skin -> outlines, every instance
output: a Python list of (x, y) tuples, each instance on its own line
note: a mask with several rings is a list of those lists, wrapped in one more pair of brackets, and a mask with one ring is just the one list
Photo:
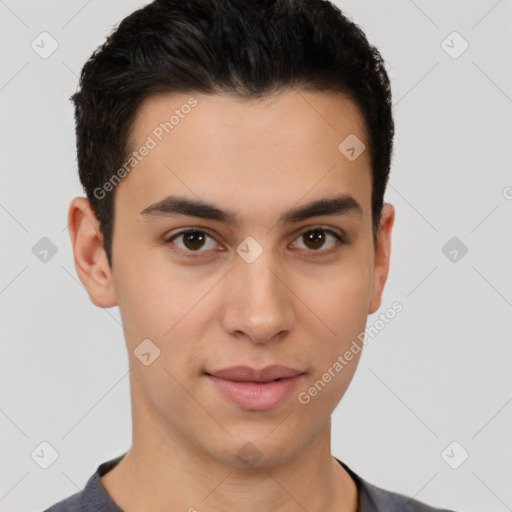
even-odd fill
[[(112, 271), (108, 266), (97, 221), (86, 198), (77, 196), (70, 204), (68, 220), (76, 270), (93, 303), (100, 308), (119, 306), (129, 355), (133, 429), (132, 447), (122, 461), (101, 479), (108, 493), (124, 511), (247, 510), (356, 512), (358, 495), (353, 479), (331, 456), (331, 414), (351, 383), (361, 351), (306, 406), (298, 401), (298, 393), (311, 387), (364, 330), (368, 315), (378, 311), (389, 268), (394, 207), (387, 202), (383, 208), (376, 247), (373, 242), (371, 226), (371, 173), (369, 149), (350, 162), (337, 147), (350, 134), (355, 134), (369, 148), (363, 119), (352, 101), (335, 94), (289, 90), (260, 101), (236, 99), (226, 95), (175, 94), (149, 97), (139, 110), (132, 128), (132, 148), (139, 148), (154, 129), (193, 96), (199, 103), (116, 187)], [(298, 387), (278, 406), (264, 411), (244, 410), (222, 395), (202, 372), (240, 364), (261, 368), (270, 364), (281, 364), (306, 372)], [(140, 211), (172, 193), (209, 202), (240, 215), (240, 227), (188, 216), (144, 218)], [(351, 194), (363, 208), (363, 214), (316, 216), (295, 224), (276, 224), (282, 212), (298, 205), (339, 194)], [(324, 245), (309, 242), (304, 233), (315, 226), (345, 233), (348, 244), (336, 246), (334, 238), (326, 232)], [(256, 260), (248, 264), (235, 250), (248, 235), (254, 238), (264, 250)], [(162, 353), (147, 367), (132, 352), (148, 337)], [(183, 236), (166, 243), (164, 238), (185, 228), (203, 229), (210, 237), (196, 246)], [(261, 457), (250, 467), (237, 458), (237, 453), (248, 441), (256, 447)], [(311, 256), (336, 247), (331, 255)]]

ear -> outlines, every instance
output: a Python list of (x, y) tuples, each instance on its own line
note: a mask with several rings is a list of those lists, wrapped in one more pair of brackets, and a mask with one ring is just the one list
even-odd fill
[(375, 253), (374, 268), (373, 272), (374, 278), (372, 296), (368, 313), (372, 314), (378, 310), (381, 304), (382, 294), (389, 270), (391, 247), (391, 237), (395, 216), (395, 210), (393, 205), (389, 203), (385, 203), (381, 212), (381, 218), (378, 231)]
[(79, 278), (86, 289), (91, 300), (97, 307), (108, 308), (117, 305), (113, 284), (112, 276), (103, 246), (103, 236), (100, 231), (98, 222), (88, 200), (84, 197), (75, 197), (70, 204), (68, 214), (68, 229), (73, 251), (75, 268)]

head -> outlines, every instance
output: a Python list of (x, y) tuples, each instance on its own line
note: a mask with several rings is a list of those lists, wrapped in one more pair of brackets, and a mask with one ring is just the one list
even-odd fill
[[(344, 354), (364, 329), (367, 316), (378, 309), (387, 276), (394, 209), (383, 201), (390, 168), (394, 128), (389, 80), (381, 57), (359, 28), (328, 1), (157, 0), (128, 16), (86, 63), (81, 74), (79, 91), (74, 95), (79, 175), (88, 199), (76, 198), (70, 206), (69, 223), (77, 271), (94, 304), (103, 308), (119, 305), (132, 369), (132, 405), (140, 425), (180, 437), (200, 452), (234, 464), (237, 451), (248, 441), (259, 448), (263, 462), (282, 460), (304, 448), (325, 426), (353, 377), (360, 351), (309, 404), (300, 403), (299, 393), (311, 387)], [(273, 407), (259, 410), (241, 407), (225, 397), (207, 376), (215, 370), (241, 364), (259, 368), (275, 363), (301, 370), (302, 376), (292, 394)], [(147, 365), (141, 361), (139, 347), (151, 354)], [(270, 436), (266, 436), (288, 414), (288, 419)], [(200, 404), (211, 404), (208, 415)], [(298, 431), (292, 442), (282, 442)]]

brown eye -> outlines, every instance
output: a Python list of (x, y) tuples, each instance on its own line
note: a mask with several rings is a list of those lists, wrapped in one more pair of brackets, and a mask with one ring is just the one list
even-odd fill
[(193, 232), (188, 232), (183, 235), (183, 242), (186, 247), (191, 250), (195, 250), (199, 249), (204, 245), (205, 239), (204, 233), (195, 231)]
[[(313, 256), (318, 256), (327, 255), (337, 250), (339, 245), (346, 244), (346, 242), (343, 236), (332, 230), (319, 227), (318, 228), (308, 229), (307, 231), (303, 231), (294, 243), (294, 246), (307, 251)], [(329, 238), (333, 241), (329, 244), (328, 244)]]
[[(215, 248), (216, 244), (215, 240), (209, 235), (203, 231), (197, 230), (185, 230), (187, 231), (182, 231), (168, 238), (166, 242), (171, 242), (180, 250), (184, 252), (206, 252), (206, 250)], [(181, 239), (182, 238), (181, 244), (175, 243), (175, 240)], [(206, 242), (210, 239), (210, 247)], [(204, 249), (205, 245), (207, 249)]]
[(303, 239), (306, 245), (310, 248), (316, 250), (321, 249), (325, 242), (326, 236), (323, 230), (317, 229), (303, 233)]

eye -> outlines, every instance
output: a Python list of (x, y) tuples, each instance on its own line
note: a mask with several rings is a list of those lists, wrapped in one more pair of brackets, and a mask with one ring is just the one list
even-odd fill
[[(332, 230), (320, 227), (314, 227), (302, 232), (296, 240), (300, 240), (304, 244), (305, 248), (308, 252), (319, 253), (323, 255), (334, 252), (340, 244), (346, 243), (342, 235)], [(329, 248), (319, 251), (325, 244), (329, 237), (333, 240)], [(303, 246), (298, 248), (304, 248)]]
[[(171, 242), (179, 248), (181, 252), (204, 252), (207, 250), (215, 248), (216, 243), (212, 237), (203, 231), (195, 229), (188, 229), (175, 234), (165, 240), (167, 243)], [(176, 243), (173, 241), (182, 238), (182, 245)], [(209, 238), (211, 242), (209, 246), (204, 244)], [(200, 249), (206, 247), (206, 249), (201, 251)]]

